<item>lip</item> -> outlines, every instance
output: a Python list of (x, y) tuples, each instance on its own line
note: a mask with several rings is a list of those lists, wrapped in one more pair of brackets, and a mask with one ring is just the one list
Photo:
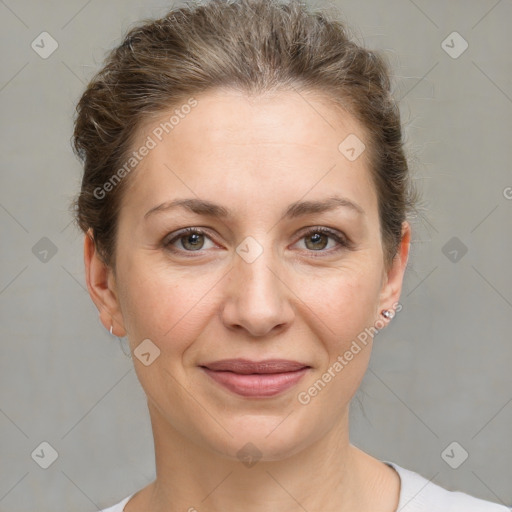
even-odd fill
[(203, 371), (216, 382), (236, 394), (246, 397), (269, 397), (277, 395), (296, 385), (311, 367), (300, 362), (280, 359), (275, 359), (260, 361), (253, 361), (245, 359), (228, 359), (209, 363), (199, 366)]

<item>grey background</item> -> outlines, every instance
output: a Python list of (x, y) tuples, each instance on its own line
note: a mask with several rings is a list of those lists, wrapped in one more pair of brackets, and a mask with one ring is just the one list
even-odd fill
[[(411, 164), (429, 210), (414, 222), (414, 243), (402, 298), (403, 308), (388, 328), (378, 335), (368, 372), (351, 410), (351, 442), (375, 457), (393, 461), (445, 487), (512, 506), (512, 437), (512, 351), (510, 323), (512, 309), (511, 228), (512, 198), (511, 148), (512, 80), (510, 23), (512, 12), (511, 0), (435, 1), (418, 0), (364, 1), (349, 0), (335, 3), (366, 46), (384, 50), (394, 65), (395, 92), (401, 106)], [(125, 342), (110, 336), (99, 322), (97, 312), (85, 289), (81, 235), (70, 223), (69, 202), (79, 188), (81, 168), (70, 147), (74, 107), (89, 78), (100, 65), (106, 50), (118, 44), (130, 25), (141, 18), (163, 16), (171, 3), (153, 0), (67, 1), (8, 0), (0, 2), (2, 60), (0, 83), (0, 103), (2, 110), (0, 216), (1, 257), (0, 304), (2, 337), (0, 363), (0, 511), (92, 511), (108, 506), (141, 488), (154, 479), (153, 443), (144, 394), (135, 375)], [(48, 31), (60, 46), (48, 59), (42, 59), (30, 46), (42, 31)], [(45, 440), (59, 453), (49, 469), (42, 469), (30, 455)], [(459, 58), (452, 58), (440, 45), (455, 30), (470, 44)], [(469, 454), (468, 459), (455, 470), (440, 455), (454, 440)], [(456, 446), (451, 459), (457, 459), (463, 451)], [(39, 252), (53, 246), (55, 254)]]

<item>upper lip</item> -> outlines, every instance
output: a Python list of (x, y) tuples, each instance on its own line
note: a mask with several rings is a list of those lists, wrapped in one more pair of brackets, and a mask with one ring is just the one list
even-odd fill
[(295, 361), (280, 359), (271, 359), (259, 361), (254, 361), (238, 358), (240, 359), (228, 359), (211, 362), (200, 366), (216, 371), (229, 371), (240, 374), (269, 374), (295, 371), (309, 367), (308, 365)]

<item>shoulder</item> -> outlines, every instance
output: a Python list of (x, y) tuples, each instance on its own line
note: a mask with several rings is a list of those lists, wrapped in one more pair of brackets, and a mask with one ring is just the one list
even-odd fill
[(406, 469), (392, 462), (386, 461), (382, 461), (395, 469), (399, 474), (401, 481), (401, 486), (398, 511), (403, 512), (511, 512), (512, 508), (495, 503), (479, 499), (462, 492), (456, 491), (450, 491), (430, 481), (421, 475), (412, 471)]
[(124, 507), (133, 495), (132, 493), (130, 496), (128, 496), (122, 500), (118, 503), (112, 506), (105, 509), (103, 509), (99, 512), (123, 512), (124, 508)]

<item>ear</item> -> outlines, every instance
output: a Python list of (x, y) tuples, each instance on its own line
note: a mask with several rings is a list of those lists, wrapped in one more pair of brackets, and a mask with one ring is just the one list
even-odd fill
[(402, 233), (401, 242), (390, 268), (385, 271), (383, 278), (383, 284), (380, 296), (379, 309), (379, 314), (384, 309), (390, 310), (394, 316), (396, 311), (400, 311), (401, 307), (399, 303), (405, 271), (409, 255), (410, 248), (411, 228), (409, 222), (405, 221), (402, 224)]
[(84, 256), (86, 284), (91, 298), (95, 304), (99, 312), (100, 319), (105, 328), (109, 331), (112, 325), (112, 333), (117, 336), (122, 337), (126, 335), (126, 332), (123, 321), (117, 294), (114, 273), (112, 269), (104, 263), (97, 250), (94, 241), (91, 228), (89, 229), (84, 238)]

